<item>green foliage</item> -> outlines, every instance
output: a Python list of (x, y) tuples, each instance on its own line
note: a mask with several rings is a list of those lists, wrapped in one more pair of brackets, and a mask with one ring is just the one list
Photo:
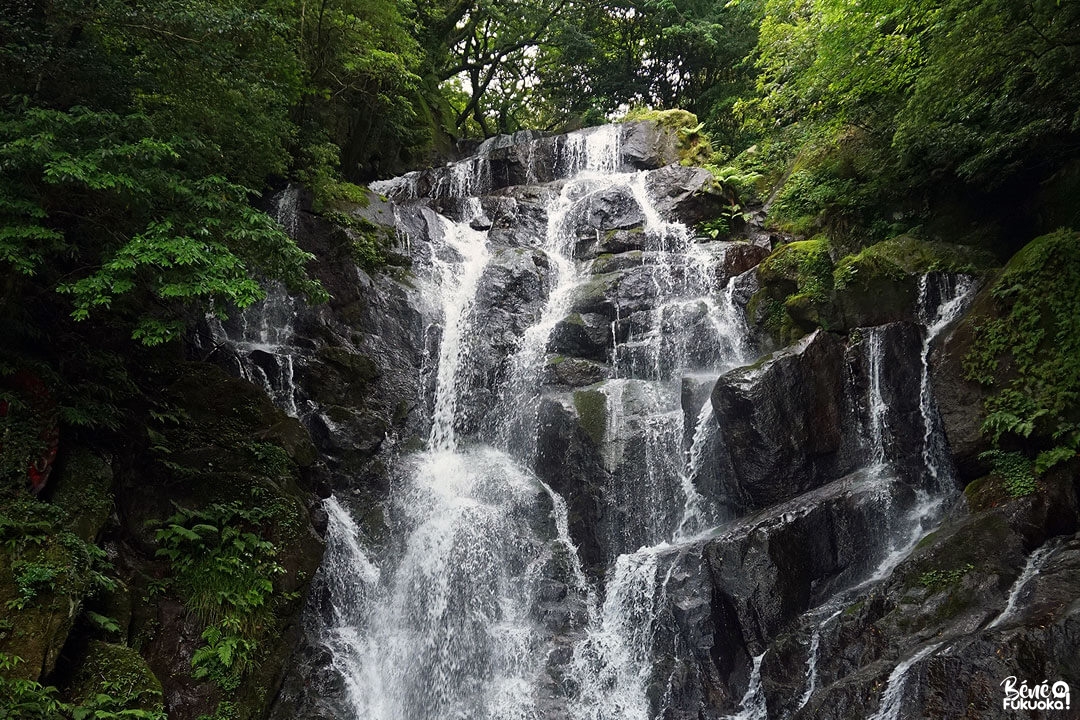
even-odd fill
[(22, 611), (43, 602), (51, 604), (64, 595), (77, 601), (86, 593), (114, 588), (114, 581), (107, 575), (111, 570), (104, 551), (96, 545), (86, 542), (67, 529), (70, 519), (69, 514), (61, 508), (31, 498), (21, 493), (12, 498), (0, 498), (0, 542), (6, 555), (17, 595), (6, 602), (8, 609)]
[(218, 704), (213, 715), (201, 715), (197, 720), (235, 720), (238, 716), (238, 708), (236, 704), (231, 702), (223, 701)]
[(23, 660), (0, 652), (0, 720), (62, 720), (64, 705), (60, 700), (56, 687), (46, 687), (35, 681), (16, 678), (8, 678), (7, 674)]
[(0, 720), (166, 720), (161, 700), (161, 693), (157, 690), (145, 690), (135, 691), (116, 683), (102, 682), (91, 696), (78, 703), (66, 703), (60, 700), (57, 688), (30, 680), (5, 677), (20, 662), (20, 658), (0, 653)]
[(972, 273), (983, 270), (991, 264), (992, 259), (984, 252), (956, 245), (924, 241), (908, 236), (899, 236), (864, 248), (857, 253), (846, 256), (837, 263), (834, 278), (835, 287), (841, 288), (851, 285), (860, 277), (902, 279), (905, 275), (935, 271)]
[(8, 609), (22, 609), (29, 603), (42, 591), (52, 591), (56, 589), (56, 579), (63, 573), (63, 568), (57, 564), (48, 561), (44, 562), (33, 560), (17, 560), (11, 565), (19, 596), (7, 602)]
[[(1007, 0), (1003, 2), (952, 0), (941, 2), (869, 0), (855, 4), (841, 0), (764, 0), (756, 53), (757, 93), (736, 105), (752, 131), (769, 136), (778, 128), (800, 124), (822, 137), (843, 138), (856, 131), (862, 144), (858, 181), (865, 229), (891, 224), (889, 204), (903, 197), (923, 199), (952, 184), (987, 190), (1022, 177), (1024, 171), (1043, 173), (1075, 156), (1080, 90), (1073, 80), (1080, 64), (1080, 8), (1053, 0)], [(788, 222), (817, 213), (823, 202), (800, 202), (794, 210), (779, 213)], [(833, 184), (850, 176), (831, 169), (810, 185)], [(824, 190), (821, 199), (830, 202), (849, 193)], [(907, 228), (882, 228), (874, 233), (896, 234)], [(801, 187), (797, 194), (808, 200), (812, 188)]]
[(1022, 453), (1017, 451), (1006, 452), (996, 449), (979, 454), (980, 459), (991, 463), (994, 473), (1000, 477), (1008, 494), (1012, 497), (1017, 498), (1035, 493), (1037, 489), (1036, 478), (1032, 461)]
[(259, 507), (246, 507), (238, 502), (211, 505), (200, 510), (179, 509), (156, 533), (157, 555), (168, 559), (184, 602), (207, 626), (202, 635), (206, 644), (195, 653), (192, 663), (195, 677), (211, 679), (226, 691), (236, 689), (242, 676), (254, 665), (258, 644), (271, 620), (271, 602), (276, 596), (273, 579), (285, 571), (277, 561), (277, 548), (261, 536), (274, 514)]
[(827, 213), (839, 214), (851, 209), (857, 196), (856, 183), (853, 179), (838, 178), (825, 171), (797, 170), (789, 177), (770, 209), (769, 221), (784, 231), (803, 236), (823, 226)]
[(1075, 231), (1061, 230), (1035, 239), (1013, 257), (990, 290), (997, 311), (994, 317), (985, 318), (976, 326), (974, 342), (964, 361), (965, 377), (995, 389), (985, 404), (987, 415), (982, 428), (996, 446), (1003, 441), (1021, 443), (1039, 455), (1039, 471), (1074, 456), (1080, 443), (1080, 302), (1075, 289), (1080, 286), (1080, 236)]
[(299, 62), (289, 51), (277, 13), (243, 1), (198, 0), (180, 6), (170, 0), (154, 0), (133, 9), (115, 0), (90, 5), (61, 0), (39, 15), (21, 7), (0, 22), (0, 62), (10, 82), (0, 103), (0, 208), (0, 256), (10, 270), (70, 296), (76, 321), (107, 312), (133, 326), (132, 337), (148, 345), (163, 343), (180, 333), (183, 306), (244, 307), (264, 296), (255, 277), (278, 278), (317, 301), (326, 295), (303, 271), (311, 256), (299, 250), (271, 218), (249, 204), (269, 174), (284, 172), (289, 162), (287, 147), (296, 129), (287, 113), (300, 96)]
[(919, 583), (933, 592), (936, 592), (956, 584), (967, 574), (975, 569), (973, 564), (967, 562), (964, 566), (947, 570), (935, 569), (921, 573), (918, 579)]

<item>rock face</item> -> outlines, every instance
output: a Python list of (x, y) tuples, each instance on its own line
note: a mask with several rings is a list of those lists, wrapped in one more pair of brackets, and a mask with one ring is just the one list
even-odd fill
[(981, 431), (985, 400), (989, 397), (985, 388), (965, 377), (963, 361), (972, 346), (974, 329), (980, 319), (995, 312), (988, 287), (977, 296), (966, 316), (949, 332), (935, 351), (932, 365), (936, 396), (945, 434), (952, 450), (960, 477), (965, 480), (975, 479), (989, 470), (977, 460), (980, 453), (990, 448)]
[[(874, 453), (873, 426), (889, 434), (889, 443), (881, 442), (881, 457), (905, 469), (922, 450), (919, 397), (910, 391), (920, 383), (918, 374), (921, 333), (914, 324), (902, 323), (867, 330), (861, 342), (849, 348), (835, 335), (819, 330), (789, 348), (765, 357), (753, 365), (731, 371), (717, 380), (710, 399), (718, 432), (710, 448), (709, 460), (695, 479), (701, 491), (716, 497), (731, 513), (742, 514), (779, 503), (849, 473), (865, 462), (867, 452)], [(865, 400), (873, 385), (878, 395), (879, 408), (868, 407)], [(871, 367), (868, 346), (877, 347), (878, 367)]]
[(846, 410), (851, 401), (845, 390), (843, 343), (830, 334), (819, 330), (791, 349), (772, 354), (758, 365), (733, 371), (719, 379), (710, 398), (717, 424), (721, 429), (714, 462), (708, 464), (713, 476), (705, 484), (716, 497), (725, 499), (733, 512), (740, 513), (773, 505), (819, 485), (828, 478), (843, 475), (855, 465), (854, 447), (844, 448), (845, 439), (858, 438), (857, 428), (850, 427)]
[[(707, 171), (678, 165), (678, 136), (651, 122), (554, 136), (527, 133), (487, 140), (468, 159), (375, 186), (389, 198), (350, 211), (384, 229), (396, 267), (369, 275), (347, 262), (348, 238), (299, 208), (299, 238), (327, 260), (317, 271), (336, 297), (327, 309), (289, 308), (288, 335), (241, 342), (231, 366), (263, 385), (307, 425), (324, 464), (306, 473), (356, 522), (343, 546), (359, 553), (347, 581), (322, 573), (308, 601), (302, 635), (271, 716), (282, 719), (373, 715), (368, 697), (418, 717), (487, 716), (476, 687), (511, 687), (542, 720), (577, 716), (718, 720), (723, 717), (826, 718), (977, 716), (1001, 717), (998, 682), (1009, 675), (1080, 682), (1074, 651), (1080, 635), (1073, 593), (1080, 590), (1075, 468), (1065, 465), (1034, 497), (1011, 499), (997, 478), (981, 478), (961, 496), (951, 468), (950, 442), (964, 479), (978, 477), (977, 397), (968, 394), (959, 371), (969, 319), (952, 328), (937, 316), (952, 296), (912, 273), (876, 305), (856, 282), (828, 291), (828, 308), (816, 300), (801, 262), (767, 270), (802, 338), (776, 350), (777, 335), (745, 327), (744, 317), (764, 328), (772, 311), (758, 271), (772, 240), (751, 226), (733, 242), (696, 236), (692, 224), (716, 217), (725, 203)], [(399, 669), (385, 637), (433, 639), (422, 664)], [(466, 525), (509, 540), (494, 548), (478, 536), (453, 534)], [(431, 564), (450, 546), (461, 556), (460, 567)], [(434, 459), (434, 483), (418, 483), (417, 468)], [(484, 563), (512, 556), (509, 569)]]

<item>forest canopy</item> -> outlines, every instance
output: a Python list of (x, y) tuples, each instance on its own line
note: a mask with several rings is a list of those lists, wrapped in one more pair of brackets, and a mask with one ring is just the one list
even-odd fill
[(275, 278), (316, 301), (326, 295), (303, 271), (309, 258), (259, 206), (264, 191), (297, 180), (323, 198), (355, 196), (351, 184), (444, 159), (457, 141), (528, 128), (562, 130), (608, 121), (635, 107), (684, 108), (697, 114), (716, 151), (711, 162), (775, 179), (793, 175), (778, 208), (796, 228), (818, 226), (879, 239), (897, 230), (895, 218), (915, 226), (933, 197), (1003, 196), (1020, 205), (1030, 199), (1027, 191), (1072, 170), (1080, 143), (1080, 4), (1074, 0), (902, 0), (161, 0), (96, 2), (9, 0), (0, 16), (0, 216), (0, 260), (5, 264), (7, 302), (31, 286), (59, 292), (76, 320), (107, 313), (132, 326), (135, 337), (153, 345), (179, 334), (181, 308), (243, 307), (263, 297), (262, 281)]

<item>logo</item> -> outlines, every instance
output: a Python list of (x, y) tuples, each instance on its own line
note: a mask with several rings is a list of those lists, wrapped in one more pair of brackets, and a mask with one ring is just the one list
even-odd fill
[(1029, 685), (1026, 680), (1018, 683), (1017, 676), (1009, 676), (1000, 684), (1004, 689), (1005, 697), (1003, 701), (1003, 709), (1015, 711), (1050, 710), (1071, 710), (1070, 686), (1064, 681), (1057, 681), (1052, 684), (1045, 680), (1041, 684)]

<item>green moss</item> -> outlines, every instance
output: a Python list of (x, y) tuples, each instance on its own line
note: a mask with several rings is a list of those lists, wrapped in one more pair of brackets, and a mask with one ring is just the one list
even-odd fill
[(605, 438), (607, 422), (607, 413), (606, 396), (599, 390), (588, 389), (574, 391), (573, 400), (577, 412), (580, 425), (590, 439), (597, 445), (602, 444)]
[(113, 497), (112, 493), (113, 477), (112, 469), (103, 458), (87, 449), (75, 446), (69, 451), (56, 471), (53, 479), (54, 489), (52, 502), (66, 511), (70, 518), (69, 528), (87, 542), (94, 541), (113, 509)]
[(993, 262), (992, 256), (982, 250), (944, 243), (924, 241), (905, 235), (880, 242), (865, 248), (855, 254), (846, 256), (837, 263), (834, 275), (834, 283), (837, 288), (844, 288), (860, 280), (870, 284), (879, 278), (901, 279), (907, 274), (941, 271), (974, 273), (986, 270)]
[(360, 383), (368, 383), (378, 378), (380, 374), (380, 370), (378, 366), (372, 359), (365, 355), (352, 352), (346, 348), (326, 346), (319, 353), (319, 358), (333, 366), (344, 374), (349, 382)]
[(677, 130), (691, 129), (699, 125), (699, 120), (694, 113), (682, 109), (656, 110), (644, 107), (638, 107), (630, 109), (620, 122), (627, 122), (646, 121), (653, 122), (666, 129)]
[(0, 612), (11, 627), (0, 635), (0, 652), (23, 658), (27, 662), (19, 666), (18, 672), (29, 672), (28, 679), (36, 679), (39, 672), (51, 672), (83, 598), (94, 591), (115, 586), (106, 573), (111, 571), (102, 550), (67, 529), (73, 526), (72, 516), (64, 509), (24, 495), (0, 499)]
[(91, 641), (85, 657), (75, 673), (67, 694), (75, 704), (85, 704), (95, 699), (97, 695), (104, 692), (114, 697), (121, 709), (138, 709), (159, 712), (162, 708), (162, 688), (161, 683), (138, 652), (128, 646), (97, 641)]
[(828, 238), (822, 234), (808, 240), (791, 242), (779, 247), (758, 266), (759, 277), (764, 284), (784, 284), (793, 285), (795, 292), (813, 296), (822, 296), (832, 289), (832, 273), (833, 269)]
[(566, 357), (562, 355), (553, 355), (547, 359), (547, 365), (552, 367), (557, 366), (566, 361)]
[(1073, 458), (1080, 447), (1080, 292), (1080, 233), (1064, 229), (1032, 240), (1010, 260), (989, 291), (995, 305), (994, 315), (976, 320), (974, 341), (964, 360), (965, 377), (996, 390), (986, 401), (983, 431), (996, 446), (1004, 439), (1034, 461), (1036, 472), (1044, 472), (1057, 463)]
[(747, 307), (751, 317), (763, 320), (766, 328), (783, 343), (787, 343), (818, 326), (826, 326), (824, 309), (830, 298), (833, 287), (833, 267), (830, 255), (830, 244), (827, 236), (819, 235), (808, 240), (790, 242), (778, 248), (758, 266), (758, 275), (762, 288), (751, 300)]

